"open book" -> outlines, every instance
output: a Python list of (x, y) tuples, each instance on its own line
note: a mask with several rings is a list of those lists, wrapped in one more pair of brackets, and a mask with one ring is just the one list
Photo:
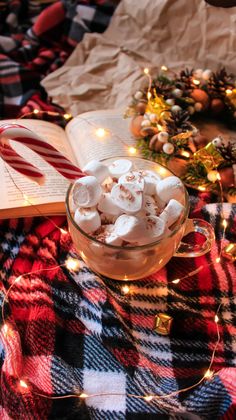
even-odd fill
[[(129, 120), (123, 119), (122, 111), (105, 111), (94, 111), (84, 113), (72, 119), (67, 125), (65, 130), (52, 123), (44, 121), (27, 119), (17, 120), (1, 120), (0, 125), (6, 123), (17, 123), (30, 129), (36, 133), (55, 147), (82, 169), (92, 159), (102, 159), (112, 157), (128, 155), (128, 147), (135, 145), (135, 141), (131, 137), (129, 133)], [(32, 163), (37, 167), (45, 174), (46, 180), (44, 186), (39, 186), (35, 183), (17, 172), (8, 165), (0, 158), (1, 193), (0, 208), (0, 218), (20, 217), (40, 215), (52, 215), (65, 213), (65, 198), (67, 189), (69, 185), (69, 181), (62, 177), (52, 166), (47, 163), (39, 156), (28, 148), (11, 140), (12, 147), (28, 161)], [(99, 138), (96, 130), (103, 127), (106, 131), (104, 137)]]

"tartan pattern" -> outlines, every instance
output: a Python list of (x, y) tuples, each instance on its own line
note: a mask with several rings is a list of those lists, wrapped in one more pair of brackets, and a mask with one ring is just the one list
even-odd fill
[[(192, 217), (202, 217), (215, 227), (217, 240), (210, 253), (194, 259), (172, 258), (165, 268), (149, 278), (129, 283), (132, 292), (128, 295), (122, 294), (121, 288), (124, 283), (100, 278), (91, 272), (82, 261), (78, 272), (70, 272), (64, 266), (52, 271), (35, 274), (17, 283), (11, 291), (8, 319), (13, 325), (14, 333), (6, 343), (3, 333), (0, 340), (1, 391), (0, 402), (0, 418), (41, 419), (131, 419), (179, 419), (186, 418), (215, 419), (220, 418), (230, 420), (236, 416), (235, 322), (235, 266), (226, 260), (208, 267), (218, 254), (222, 230), (219, 204), (205, 204), (210, 198), (205, 194), (195, 195), (191, 195)], [(12, 278), (28, 271), (62, 264), (68, 256), (76, 257), (69, 234), (63, 235), (47, 220), (37, 218), (1, 221), (1, 288), (8, 288)], [(137, 394), (163, 394), (191, 385), (201, 378), (208, 367), (213, 348), (217, 338), (214, 317), (215, 312), (220, 302), (222, 306), (219, 313), (221, 341), (214, 359), (213, 370), (219, 372), (212, 380), (208, 380), (189, 392), (163, 400), (148, 402), (127, 397), (128, 393)], [(82, 391), (86, 393), (117, 392), (127, 394), (114, 398), (108, 396), (96, 397), (80, 402), (76, 399), (53, 401), (44, 399), (32, 394), (17, 391), (17, 376), (29, 381), (32, 391), (60, 395)], [(170, 336), (160, 336), (153, 329), (155, 315), (159, 312), (165, 312), (174, 318)], [(224, 204), (224, 212), (229, 223), (226, 233), (226, 240), (235, 240), (236, 205)], [(171, 280), (195, 269), (201, 265), (205, 266), (202, 271), (176, 285), (170, 284)], [(66, 222), (62, 216), (53, 219), (58, 226), (66, 227)]]
[(13, 0), (0, 2), (0, 118), (13, 118), (31, 111), (35, 108), (39, 109), (60, 111), (60, 107), (50, 105), (49, 100), (46, 106), (47, 99), (46, 94), (39, 82), (48, 74), (57, 69), (64, 63), (75, 47), (82, 39), (86, 32), (103, 32), (108, 25), (115, 7), (114, 3), (104, 0), (67, 0), (42, 2)]

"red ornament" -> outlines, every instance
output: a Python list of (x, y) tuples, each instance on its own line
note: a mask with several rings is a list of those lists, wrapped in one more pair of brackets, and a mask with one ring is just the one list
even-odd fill
[(218, 169), (221, 179), (221, 183), (223, 188), (227, 189), (231, 187), (235, 187), (236, 186), (235, 183), (234, 172), (232, 167), (224, 167), (226, 168)]
[(218, 115), (223, 111), (225, 106), (223, 101), (219, 98), (216, 98), (212, 99), (210, 106), (211, 111), (214, 116)]

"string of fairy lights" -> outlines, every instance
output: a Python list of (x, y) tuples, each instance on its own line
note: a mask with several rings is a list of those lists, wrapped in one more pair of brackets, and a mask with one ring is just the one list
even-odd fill
[[(30, 393), (33, 395), (51, 400), (60, 400), (70, 398), (76, 398), (81, 400), (85, 400), (89, 398), (101, 398), (105, 396), (116, 397), (121, 397), (121, 396), (144, 400), (151, 403), (156, 401), (173, 397), (197, 387), (206, 380), (210, 380), (217, 374), (212, 367), (214, 363), (216, 353), (221, 340), (219, 325), (219, 320), (220, 303), (212, 319), (214, 322), (216, 330), (216, 341), (213, 348), (210, 360), (205, 371), (202, 375), (200, 379), (189, 386), (169, 393), (159, 395), (142, 393), (142, 395), (113, 392), (105, 392), (88, 394), (83, 390), (75, 393), (71, 393), (64, 395), (49, 395), (45, 393), (35, 391), (32, 383), (24, 377), (17, 377), (17, 383), (16, 390), (22, 393)], [(63, 264), (59, 264), (49, 268), (44, 268), (22, 274), (12, 280), (11, 285), (5, 293), (2, 303), (2, 327), (0, 332), (4, 337), (6, 344), (14, 335), (14, 329), (5, 316), (5, 306), (7, 302), (10, 306), (10, 295), (15, 285), (20, 283), (24, 278), (28, 278), (34, 275), (55, 270), (62, 267), (66, 267), (70, 272), (79, 272), (81, 263), (78, 259), (69, 257)], [(63, 117), (66, 122), (72, 118), (70, 114), (61, 114), (56, 112), (48, 111), (41, 111), (36, 109), (31, 112), (22, 115), (21, 118), (31, 117), (34, 115), (39, 115), (43, 118), (45, 115), (53, 117)], [(220, 249), (218, 256), (207, 266), (211, 266), (216, 263), (220, 263), (222, 259), (222, 254), (226, 231), (228, 224), (223, 213), (223, 204), (222, 206), (222, 233)], [(21, 190), (16, 184), (12, 176), (8, 171), (15, 186), (22, 194), (26, 201), (37, 210), (38, 214), (48, 219), (53, 223), (54, 227), (60, 231), (61, 235), (66, 235), (69, 233), (64, 229), (60, 228), (52, 219), (42, 214), (37, 205), (33, 204), (30, 200)], [(205, 267), (202, 265), (196, 269), (179, 278), (172, 280), (169, 284), (177, 285), (182, 281), (199, 273)], [(121, 294), (120, 298), (122, 299), (122, 294), (126, 298), (132, 294), (132, 287), (126, 283), (121, 288)], [(138, 152), (135, 147), (131, 147), (121, 138), (116, 134), (114, 134), (128, 149), (129, 154), (134, 155)], [(107, 133), (107, 128), (97, 127), (95, 131), (98, 138), (103, 139)], [(147, 98), (150, 99), (150, 92), (152, 81), (148, 68), (144, 68), (144, 74), (148, 77), (149, 83), (149, 89), (147, 93)], [(219, 182), (221, 194), (221, 205), (223, 202), (223, 192), (219, 176), (216, 181)], [(160, 68), (164, 71), (169, 70), (165, 65)], [(204, 192), (204, 187), (199, 186), (198, 189)], [(94, 123), (86, 120), (86, 122), (94, 126)]]

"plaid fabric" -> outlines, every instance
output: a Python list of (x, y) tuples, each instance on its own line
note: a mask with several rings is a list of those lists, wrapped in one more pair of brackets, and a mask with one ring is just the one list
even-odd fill
[[(72, 273), (62, 266), (51, 272), (42, 272), (22, 279), (11, 291), (7, 319), (14, 329), (6, 341), (1, 329), (0, 352), (1, 380), (0, 419), (94, 419), (98, 420), (147, 419), (234, 419), (236, 415), (235, 322), (235, 266), (225, 259), (219, 264), (207, 265), (217, 257), (222, 233), (220, 212), (221, 204), (206, 204), (210, 198), (205, 194), (191, 196), (193, 217), (202, 217), (214, 226), (217, 240), (210, 253), (195, 259), (172, 258), (165, 268), (149, 278), (130, 283), (131, 291), (129, 295), (122, 294), (122, 282), (99, 278), (87, 268), (82, 261), (79, 271)], [(68, 256), (77, 257), (69, 235), (62, 235), (49, 220), (36, 218), (2, 221), (0, 225), (2, 300), (4, 295), (3, 291), (8, 288), (15, 276), (30, 271), (62, 264)], [(149, 402), (128, 397), (128, 393), (144, 395), (169, 393), (197, 382), (208, 368), (213, 348), (217, 339), (214, 317), (218, 304), (222, 304), (219, 314), (221, 341), (216, 353), (212, 370), (219, 372), (213, 379), (205, 381), (195, 389), (171, 398)], [(36, 392), (51, 395), (63, 395), (82, 391), (86, 393), (116, 392), (126, 394), (120, 397), (100, 396), (81, 402), (76, 398), (50, 401), (32, 393)], [(159, 311), (173, 316), (173, 327), (169, 336), (160, 336), (153, 328), (155, 316)], [(229, 224), (226, 233), (226, 242), (235, 240), (236, 205), (224, 204), (224, 212)], [(204, 266), (202, 271), (176, 285), (170, 284), (171, 280), (199, 267)], [(31, 384), (28, 391), (20, 392), (17, 386), (19, 376)], [(66, 227), (66, 221), (62, 216), (53, 219), (58, 226)]]
[[(86, 32), (103, 32), (108, 25), (116, 3), (108, 0), (86, 0), (82, 1), (68, 0), (54, 1), (50, 0), (40, 1), (27, 1), (11, 0), (0, 2), (0, 118), (13, 118), (32, 111), (34, 108), (45, 109), (49, 106), (44, 103), (47, 99), (45, 91), (40, 85), (40, 81), (49, 73), (55, 70), (63, 64), (75, 47), (82, 39)], [(56, 106), (51, 110), (59, 110)]]

